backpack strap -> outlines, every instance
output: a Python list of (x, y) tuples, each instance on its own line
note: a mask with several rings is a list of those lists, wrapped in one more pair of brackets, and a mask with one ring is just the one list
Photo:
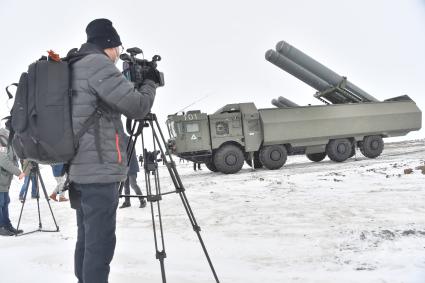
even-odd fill
[(76, 146), (77, 149), (79, 144), (79, 139), (84, 135), (93, 124), (98, 123), (95, 121), (99, 121), (103, 114), (102, 110), (100, 108), (96, 107), (95, 111), (87, 118), (83, 124), (81, 129), (75, 134), (74, 139), (74, 143)]
[[(99, 112), (102, 113), (101, 117), (104, 117), (107, 121), (112, 123), (114, 128), (115, 132), (117, 147), (119, 146), (118, 143), (119, 139), (118, 138), (120, 125), (119, 122), (114, 119), (110, 115), (111, 108), (106, 104), (103, 102), (98, 98), (97, 101), (97, 111), (101, 111)], [(100, 127), (100, 117), (99, 120), (95, 122), (94, 128), (95, 132), (95, 140), (96, 150), (98, 154), (100, 162), (103, 163), (103, 158), (101, 154), (100, 131), (99, 133)], [(120, 157), (121, 155), (118, 148), (118, 154), (119, 154)], [(119, 162), (121, 162), (121, 156), (120, 158), (119, 156)]]
[(105, 163), (104, 162), (101, 152), (100, 133), (100, 118), (105, 117), (108, 121), (112, 121), (114, 125), (115, 130), (117, 133), (117, 127), (116, 122), (108, 117), (109, 112), (107, 107), (98, 99), (97, 104), (95, 109), (91, 115), (87, 118), (83, 124), (81, 129), (75, 134), (74, 139), (74, 145), (78, 148), (80, 138), (85, 134), (92, 125), (94, 126), (94, 133), (96, 150), (101, 163)]
[[(76, 149), (78, 148), (80, 139), (88, 130), (94, 124), (95, 138), (95, 143), (96, 149), (100, 162), (104, 163), (101, 153), (100, 132), (99, 134), (100, 126), (100, 119), (106, 112), (100, 104), (98, 99), (96, 108), (93, 112), (86, 120), (83, 124), (81, 129), (74, 135), (74, 145)], [(65, 58), (62, 58), (63, 61), (67, 61), (70, 66), (79, 60), (91, 53), (80, 53), (76, 47), (70, 50)], [(71, 114), (72, 112), (72, 97), (74, 93), (73, 89), (71, 84), (70, 86), (69, 93), (69, 104), (71, 108)], [(72, 85), (72, 68), (69, 73), (69, 80)]]

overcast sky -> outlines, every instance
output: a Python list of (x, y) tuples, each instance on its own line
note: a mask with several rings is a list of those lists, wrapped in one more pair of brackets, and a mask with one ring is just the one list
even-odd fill
[[(315, 90), (265, 60), (264, 55), (267, 50), (273, 48), (278, 41), (285, 40), (338, 73), (347, 76), (349, 80), (380, 100), (406, 94), (413, 98), (421, 109), (425, 111), (425, 0), (371, 0), (341, 1), (336, 0), (260, 1), (202, 1), (198, 0), (160, 1), (80, 1), (34, 1), (0, 0), (1, 55), (0, 78), (0, 88), (18, 80), (21, 72), (27, 69), (28, 64), (52, 49), (64, 56), (71, 47), (78, 47), (86, 40), (85, 27), (93, 19), (102, 17), (111, 19), (119, 34), (125, 47), (139, 46), (148, 58), (156, 54), (162, 55), (163, 61), (158, 66), (165, 74), (166, 86), (158, 90), (154, 110), (163, 122), (167, 115), (178, 111), (200, 98), (206, 97), (191, 108), (210, 113), (227, 103), (254, 102), (258, 108), (271, 107), (270, 100), (281, 95), (299, 104), (321, 104), (313, 96)], [(7, 114), (7, 97), (0, 89), (1, 117)], [(407, 135), (410, 138), (425, 138), (425, 130)]]

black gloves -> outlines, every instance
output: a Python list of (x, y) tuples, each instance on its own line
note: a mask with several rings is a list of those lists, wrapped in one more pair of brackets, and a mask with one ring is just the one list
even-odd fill
[(148, 79), (153, 81), (157, 84), (160, 84), (161, 82), (160, 74), (159, 71), (153, 68), (150, 68), (144, 75), (144, 79)]

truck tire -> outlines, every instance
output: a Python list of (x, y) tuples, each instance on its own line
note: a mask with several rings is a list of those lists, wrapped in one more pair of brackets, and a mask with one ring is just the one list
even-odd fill
[[(257, 169), (264, 167), (259, 158), (259, 154), (260, 153), (256, 152), (254, 154), (254, 168)], [(252, 164), (251, 159), (249, 154), (247, 153), (245, 157), (245, 161), (251, 168), (252, 166)]]
[(323, 160), (326, 156), (327, 155), (326, 152), (322, 152), (324, 153), (318, 153), (308, 154), (306, 155), (308, 159), (314, 162), (319, 162)]
[(214, 164), (217, 170), (225, 174), (230, 174), (237, 173), (242, 167), (244, 163), (244, 155), (241, 149), (235, 145), (230, 144), (226, 144), (221, 147), (215, 152), (213, 160), (214, 160)]
[(366, 136), (360, 144), (359, 147), (362, 154), (366, 157), (371, 158), (375, 158), (379, 156), (382, 152), (384, 148), (384, 142), (381, 136), (375, 135), (373, 136)]
[(218, 170), (215, 165), (213, 161), (211, 160), (207, 160), (206, 162), (205, 160), (205, 165), (210, 171), (214, 172), (218, 172)]
[(330, 140), (326, 147), (326, 152), (329, 158), (333, 161), (338, 162), (342, 162), (349, 158), (351, 156), (352, 152), (352, 144), (349, 139), (333, 139), (335, 140)]
[(287, 159), (287, 152), (286, 148), (282, 145), (272, 145), (270, 146), (266, 146), (261, 149), (259, 155), (260, 160), (264, 167), (265, 167), (270, 170), (275, 170), (281, 168), (285, 163)]

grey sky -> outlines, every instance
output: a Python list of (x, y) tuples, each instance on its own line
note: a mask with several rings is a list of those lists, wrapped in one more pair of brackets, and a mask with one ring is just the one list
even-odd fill
[[(411, 96), (423, 111), (425, 108), (425, 0), (375, 0), (339, 1), (335, 0), (307, 1), (197, 1), (193, 0), (167, 1), (24, 1), (0, 0), (0, 27), (2, 42), (0, 51), (3, 57), (0, 69), (0, 86), (2, 90), (9, 83), (17, 81), (21, 72), (26, 70), (28, 64), (38, 58), (48, 49), (53, 49), (63, 55), (72, 47), (77, 47), (85, 41), (85, 26), (93, 19), (103, 17), (111, 19), (119, 33), (125, 47), (140, 46), (144, 51), (147, 58), (158, 53), (164, 58), (159, 67), (165, 73), (166, 87), (158, 90), (154, 110), (163, 122), (167, 115), (177, 111), (204, 96), (208, 96), (191, 108), (211, 112), (228, 103), (253, 101), (260, 108), (271, 107), (270, 100), (281, 94), (299, 104), (321, 104), (312, 96), (315, 90), (264, 60), (264, 53), (280, 40), (285, 40), (337, 72), (377, 98), (384, 99), (404, 94)], [(1, 117), (7, 115), (6, 96), (3, 92), (0, 96)], [(425, 138), (425, 130), (407, 135), (411, 138)]]

